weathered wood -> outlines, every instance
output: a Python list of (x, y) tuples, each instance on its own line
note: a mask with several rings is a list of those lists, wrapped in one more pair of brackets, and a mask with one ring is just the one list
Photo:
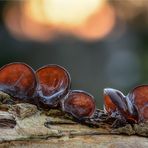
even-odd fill
[(14, 148), (147, 148), (148, 146), (148, 142), (147, 138), (140, 137), (134, 136), (125, 136), (107, 135), (95, 135), (93, 136), (78, 136), (71, 138), (67, 137), (57, 138), (49, 138), (46, 140), (38, 140), (20, 141), (15, 141), (7, 142), (0, 144), (0, 147), (5, 147), (5, 148), (9, 147)]
[[(51, 110), (47, 112), (39, 111), (35, 105), (24, 103), (13, 105), (2, 104), (0, 114), (0, 147), (34, 147), (32, 148), (41, 147), (66, 147), (64, 148), (73, 147), (139, 147), (141, 148), (148, 147), (148, 123), (137, 125), (138, 124), (132, 125), (127, 125), (123, 127), (115, 128), (111, 128), (113, 127), (109, 123), (98, 121), (97, 126), (90, 127), (88, 122), (87, 125), (79, 123), (75, 121), (70, 119), (68, 115), (58, 110)], [(0, 98), (5, 98), (2, 97), (3, 93), (0, 93)], [(126, 136), (130, 134), (132, 136)], [(4, 95), (7, 97), (9, 96)]]

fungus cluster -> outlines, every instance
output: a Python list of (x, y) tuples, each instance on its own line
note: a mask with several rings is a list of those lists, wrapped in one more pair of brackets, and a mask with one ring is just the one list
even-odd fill
[(130, 91), (126, 97), (121, 91), (114, 89), (108, 88), (104, 89), (104, 108), (107, 113), (111, 116), (117, 118), (121, 120), (124, 120), (130, 123), (134, 123), (145, 122), (147, 119), (148, 121), (148, 85), (143, 85), (136, 87), (131, 91)]
[(82, 119), (91, 117), (95, 113), (96, 105), (95, 107), (95, 102), (93, 96), (86, 92), (81, 90), (71, 90), (70, 85), (71, 87), (71, 79), (69, 74), (66, 69), (58, 65), (47, 65), (35, 71), (29, 66), (27, 64), (17, 62), (19, 63), (11, 63), (4, 66), (0, 69), (0, 91), (2, 91), (8, 94), (13, 97), (15, 101), (20, 102), (32, 103), (43, 109), (59, 108), (63, 110), (65, 112), (69, 113), (79, 120)]
[[(4, 66), (0, 69), (0, 91), (4, 92), (8, 94), (13, 97), (14, 101), (19, 102), (31, 103), (36, 105), (40, 108), (44, 109), (59, 108), (65, 112), (67, 112), (80, 121), (85, 119), (92, 118), (96, 111), (96, 106), (93, 95), (81, 90), (71, 90), (71, 79), (70, 75), (67, 70), (62, 67), (58, 65), (47, 65), (35, 71), (29, 66), (27, 64), (18, 62), (19, 63), (11, 63)], [(126, 122), (133, 123), (145, 122), (148, 118), (148, 85), (142, 85), (135, 88), (126, 96), (120, 91), (115, 89), (109, 88), (104, 89), (104, 109), (106, 113), (110, 116)]]

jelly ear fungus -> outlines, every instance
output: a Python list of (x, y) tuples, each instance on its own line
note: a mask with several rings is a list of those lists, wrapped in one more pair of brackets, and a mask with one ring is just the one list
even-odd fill
[(116, 106), (117, 108), (118, 106), (118, 109), (123, 111), (125, 112), (127, 111), (126, 98), (123, 94), (123, 93), (118, 90), (109, 88), (105, 88), (107, 89), (104, 89), (104, 94), (105, 108), (108, 113), (113, 114), (111, 113), (117, 110)]
[(137, 112), (138, 116), (138, 121), (141, 122), (148, 120), (148, 85), (143, 85), (139, 86), (133, 89), (128, 95), (128, 97), (133, 106)]
[(124, 95), (121, 91), (114, 89), (110, 88), (106, 88), (105, 90), (104, 88), (104, 108), (107, 113), (111, 116), (119, 119), (123, 121), (135, 122), (135, 117), (133, 113), (133, 109), (132, 111), (130, 104), (127, 100), (128, 100), (126, 96), (124, 96)]
[(15, 101), (20, 102), (26, 103), (26, 102), (35, 104), (44, 109), (56, 108), (61, 107), (60, 105), (62, 104), (62, 108), (65, 112), (69, 113), (79, 120), (90, 118), (94, 115), (96, 109), (95, 102), (93, 96), (89, 94), (86, 92), (79, 90), (70, 90), (71, 80), (69, 73), (62, 67), (58, 65), (49, 65), (42, 67), (35, 72), (34, 71), (31, 67), (26, 64), (17, 62), (19, 63), (11, 63), (4, 66), (0, 69), (0, 91), (2, 91), (8, 94), (13, 97)]
[(62, 101), (62, 107), (63, 111), (64, 111), (72, 115), (77, 119), (80, 121), (85, 120), (87, 118), (91, 118), (94, 114), (96, 110), (96, 107), (95, 102), (93, 96), (88, 93), (84, 91), (78, 90), (71, 90), (65, 97)]
[(37, 89), (38, 95), (39, 104), (45, 108), (57, 108), (62, 106), (62, 110), (65, 112), (69, 113), (79, 120), (80, 120), (83, 118), (91, 117), (94, 113), (96, 108), (95, 109), (95, 104), (93, 96), (83, 91), (77, 90), (70, 90), (71, 80), (69, 73), (62, 67), (58, 65), (49, 65), (45, 66), (36, 71), (37, 79), (38, 77), (39, 86), (38, 91)]
[(34, 71), (31, 67), (24, 63), (17, 62), (15, 63), (11, 63), (4, 66), (0, 69), (0, 91), (2, 91), (8, 94), (18, 101), (21, 102), (27, 102), (31, 103), (33, 102), (32, 98), (34, 95), (35, 90), (37, 85), (36, 77)]
[(135, 88), (126, 96), (123, 95), (122, 92), (119, 91), (114, 89), (108, 88), (104, 89), (104, 99), (105, 105), (104, 107), (106, 112), (113, 117), (118, 118), (121, 120), (124, 120), (128, 122), (133, 123), (143, 122), (147, 120), (148, 120), (148, 85), (143, 85)]
[(37, 91), (38, 95), (38, 101), (41, 107), (53, 108), (57, 108), (59, 105), (60, 101), (68, 92), (70, 88), (71, 83), (71, 79), (69, 74), (66, 69), (58, 65), (47, 65), (43, 67), (42, 67), (36, 71), (36, 74), (38, 79), (38, 83), (39, 83)]

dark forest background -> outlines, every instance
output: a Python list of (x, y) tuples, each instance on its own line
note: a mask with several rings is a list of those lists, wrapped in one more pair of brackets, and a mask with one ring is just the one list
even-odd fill
[(69, 72), (71, 76), (72, 80), (72, 89), (81, 89), (86, 91), (94, 95), (99, 107), (102, 107), (103, 101), (103, 88), (110, 87), (118, 89), (122, 91), (126, 94), (134, 87), (141, 84), (148, 84), (148, 16), (147, 9), (148, 11), (148, 6), (147, 0), (136, 0), (134, 5), (130, 0), (125, 0), (124, 3), (117, 1), (113, 0), (105, 3), (111, 6), (114, 10), (116, 16), (114, 25), (110, 32), (105, 36), (94, 40), (90, 39), (80, 38), (70, 33), (58, 33), (56, 38), (52, 39), (48, 38), (44, 41), (34, 40), (16, 36), (12, 34), (10, 29), (6, 26), (8, 22), (11, 27), (11, 22), (5, 13), (6, 7), (8, 11), (15, 6), (19, 7), (21, 1), (0, 1), (0, 66), (12, 62), (18, 61), (27, 63), (35, 69), (47, 64), (58, 64), (66, 68)]

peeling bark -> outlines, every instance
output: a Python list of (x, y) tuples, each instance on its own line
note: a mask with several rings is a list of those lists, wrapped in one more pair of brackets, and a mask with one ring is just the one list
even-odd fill
[[(55, 147), (86, 147), (139, 147), (141, 148), (148, 147), (148, 123), (136, 124), (132, 125), (128, 124), (122, 127), (114, 128), (111, 126), (113, 121), (105, 121), (105, 117), (101, 111), (100, 112), (102, 119), (94, 124), (90, 121), (83, 123), (79, 123), (75, 121), (72, 117), (58, 110), (43, 111), (39, 111), (36, 106), (31, 104), (26, 103), (14, 104), (16, 105), (10, 104), (5, 104), (5, 108), (3, 102), (0, 106), (1, 107), (0, 116), (0, 147), (30, 147), (34, 148), (39, 147)], [(0, 92), (0, 98), (4, 98), (5, 95), (7, 100), (11, 99), (10, 96)], [(4, 112), (3, 106), (6, 110)]]

